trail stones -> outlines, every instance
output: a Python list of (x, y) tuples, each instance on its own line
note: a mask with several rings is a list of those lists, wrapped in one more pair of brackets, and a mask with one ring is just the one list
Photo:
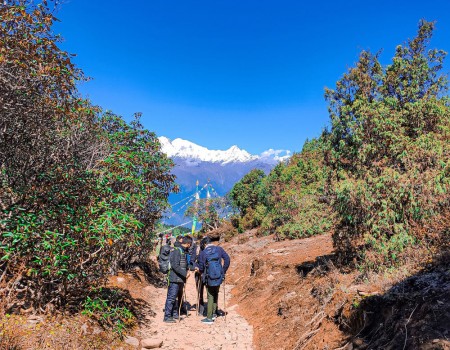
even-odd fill
[[(189, 350), (238, 350), (252, 349), (253, 328), (247, 322), (237, 311), (239, 305), (230, 303), (230, 293), (233, 286), (227, 284), (225, 289), (226, 303), (231, 306), (227, 308), (227, 322), (225, 322), (225, 317), (218, 317), (213, 324), (204, 324), (200, 322), (203, 316), (195, 311), (191, 311), (191, 316), (182, 318), (181, 322), (174, 324), (167, 324), (163, 322), (164, 314), (163, 306), (166, 298), (165, 291), (153, 288), (148, 294), (143, 286), (141, 290), (145, 293), (146, 298), (152, 297), (151, 305), (155, 313), (150, 310), (145, 310), (146, 321), (139, 325), (141, 328), (137, 337), (141, 340), (140, 345), (142, 349)], [(187, 283), (186, 292), (186, 299), (192, 304), (197, 303), (198, 296), (194, 279), (189, 279)], [(224, 307), (223, 302), (223, 289), (221, 288), (219, 304), (219, 308)], [(157, 334), (152, 333), (157, 329)], [(260, 274), (261, 270), (257, 273)]]
[(288, 301), (291, 299), (292, 299), (297, 296), (297, 293), (294, 291), (287, 293), (283, 298), (283, 300)]
[(164, 341), (156, 339), (146, 338), (141, 341), (141, 345), (143, 349), (156, 349), (162, 347)]
[(267, 281), (271, 282), (274, 281), (275, 277), (271, 274), (267, 277)]
[(84, 335), (88, 334), (88, 326), (85, 322), (81, 327), (81, 334)]
[(124, 340), (125, 343), (132, 346), (137, 347), (139, 346), (139, 340), (137, 338), (129, 336), (126, 336)]

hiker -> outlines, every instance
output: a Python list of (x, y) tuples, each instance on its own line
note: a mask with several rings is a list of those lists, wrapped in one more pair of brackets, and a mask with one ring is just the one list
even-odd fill
[(164, 274), (168, 274), (170, 267), (170, 261), (169, 263), (170, 254), (173, 249), (170, 244), (171, 244), (171, 240), (166, 240), (166, 244), (162, 245), (160, 249), (159, 248), (158, 258), (157, 258), (159, 266), (159, 271)]
[[(190, 240), (190, 245), (189, 249), (185, 252), (187, 265), (187, 270), (190, 271), (194, 271), (194, 267), (191, 261), (191, 257), (190, 253), (192, 250), (193, 243), (193, 239), (192, 237), (188, 235), (184, 236), (180, 234), (180, 235), (177, 236), (177, 242), (181, 243), (183, 238), (186, 237)], [(182, 316), (183, 315), (188, 315), (188, 306), (186, 300), (183, 303), (183, 291), (180, 291), (177, 298), (179, 306), (180, 304), (181, 306), (180, 311)]]
[(206, 237), (202, 238), (199, 245), (196, 245), (196, 248), (191, 259), (193, 259), (194, 263), (194, 267), (195, 273), (194, 275), (196, 286), (198, 298), (198, 303), (197, 308), (199, 312), (199, 313), (203, 315), (204, 301), (204, 288), (205, 286), (202, 280), (201, 276), (202, 276), (198, 268), (198, 259), (201, 252), (205, 249), (206, 245)]
[(198, 256), (198, 246), (197, 242), (193, 239), (192, 240), (192, 244), (188, 251), (187, 256), (188, 267), (190, 271), (195, 271), (195, 267), (196, 265), (195, 263)]
[(181, 242), (175, 241), (174, 248), (170, 254), (170, 268), (168, 276), (168, 288), (163, 321), (169, 323), (176, 323), (175, 319), (180, 317), (178, 308), (182, 300), (184, 285), (188, 276), (186, 257), (186, 252), (189, 248), (192, 242), (191, 237), (182, 237)]
[(225, 280), (225, 276), (230, 264), (230, 257), (224, 250), (222, 247), (214, 245), (210, 237), (205, 237), (205, 249), (200, 254), (198, 260), (198, 269), (202, 274), (203, 283), (206, 285), (208, 299), (207, 308), (207, 317), (201, 320), (204, 323), (212, 324), (214, 320), (217, 315), (218, 293), (219, 295), (220, 284)]
[(159, 239), (157, 239), (156, 243), (154, 248), (156, 257), (159, 257), (161, 249), (163, 245), (163, 234), (161, 233), (158, 235)]

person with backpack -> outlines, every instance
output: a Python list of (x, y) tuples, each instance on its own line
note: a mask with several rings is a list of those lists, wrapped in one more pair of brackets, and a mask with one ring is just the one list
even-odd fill
[(187, 255), (188, 267), (190, 271), (194, 271), (195, 269), (195, 262), (197, 258), (197, 255), (198, 245), (195, 239), (193, 237), (192, 239), (192, 244), (187, 253)]
[(167, 323), (176, 323), (175, 319), (179, 319), (179, 306), (182, 299), (184, 286), (188, 275), (186, 256), (186, 253), (192, 243), (192, 239), (189, 237), (183, 237), (180, 242), (175, 242), (173, 250), (170, 253), (169, 259), (170, 265), (168, 275), (168, 287), (163, 321)]
[(154, 249), (156, 257), (159, 258), (160, 253), (163, 246), (163, 235), (161, 232), (158, 236), (158, 238), (155, 243)]
[(225, 276), (230, 264), (230, 258), (229, 256), (222, 247), (214, 245), (210, 237), (205, 237), (205, 249), (200, 254), (198, 260), (198, 269), (202, 274), (203, 283), (206, 285), (208, 299), (207, 308), (207, 317), (201, 320), (204, 323), (211, 324), (214, 322), (213, 315), (215, 315), (217, 311), (218, 299), (219, 291), (221, 283), (225, 280)]
[(204, 306), (204, 288), (205, 286), (202, 280), (202, 275), (199, 270), (198, 267), (199, 256), (201, 252), (205, 249), (206, 245), (206, 237), (200, 240), (200, 244), (196, 248), (194, 252), (193, 258), (194, 260), (194, 266), (195, 274), (194, 274), (197, 292), (198, 298), (198, 305), (197, 307), (198, 313), (203, 314)]
[(170, 254), (173, 249), (171, 245), (171, 241), (170, 240), (166, 240), (166, 244), (161, 246), (160, 251), (159, 249), (158, 259), (159, 271), (164, 274), (168, 273), (170, 269)]

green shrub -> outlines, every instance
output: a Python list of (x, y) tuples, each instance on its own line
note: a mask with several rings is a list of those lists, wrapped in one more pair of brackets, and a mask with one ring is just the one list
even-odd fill
[(125, 297), (120, 290), (104, 288), (99, 288), (92, 291), (90, 296), (88, 295), (83, 303), (83, 307), (82, 314), (91, 318), (98, 322), (102, 327), (111, 329), (121, 337), (127, 330), (136, 325), (136, 318), (127, 302)]
[(324, 157), (327, 146), (325, 136), (321, 138), (306, 142), (301, 153), (293, 155), (288, 164), (277, 167), (267, 178), (266, 185), (270, 194), (267, 198), (267, 217), (263, 220), (261, 228), (262, 232), (275, 233), (281, 238), (300, 238), (328, 232), (333, 227), (334, 215), (329, 204), (330, 200), (326, 182), (328, 170), (324, 163)]
[(334, 238), (335, 245), (344, 258), (358, 256), (374, 268), (398, 262), (401, 254), (408, 246), (421, 243), (414, 228), (430, 221), (450, 204), (450, 179), (449, 175), (450, 143), (450, 110), (448, 101), (446, 76), (440, 74), (445, 52), (427, 49), (434, 27), (433, 23), (422, 21), (419, 26), (418, 35), (405, 46), (398, 46), (392, 64), (383, 69), (378, 60), (378, 56), (362, 51), (359, 61), (336, 85), (336, 90), (327, 90), (326, 95), (328, 101), (332, 125), (329, 136), (331, 151), (328, 163), (332, 171), (329, 178), (335, 193), (334, 208), (338, 216), (338, 223)]
[(109, 112), (104, 112), (79, 97), (75, 83), (84, 79), (82, 72), (71, 63), (71, 55), (58, 48), (59, 37), (50, 32), (54, 19), (52, 10), (47, 6), (8, 0), (0, 8), (0, 40), (3, 44), (0, 48), (0, 97), (3, 107), (0, 111), (0, 256), (1, 296), (8, 310), (33, 307), (39, 310), (79, 306), (90, 287), (96, 287), (103, 283), (108, 273), (137, 259), (146, 258), (151, 250), (151, 232), (166, 206), (169, 192), (175, 190), (174, 177), (170, 173), (173, 163), (162, 152), (156, 135), (144, 129), (139, 122), (139, 115), (129, 124), (119, 117)]

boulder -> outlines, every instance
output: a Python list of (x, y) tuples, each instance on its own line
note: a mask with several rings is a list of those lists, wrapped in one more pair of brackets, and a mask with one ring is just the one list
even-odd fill
[(136, 347), (140, 346), (139, 345), (139, 340), (137, 338), (129, 336), (127, 336), (124, 338), (124, 342), (129, 345)]
[(162, 347), (163, 343), (163, 341), (161, 340), (149, 338), (148, 338), (141, 340), (141, 345), (143, 349), (156, 349)]

